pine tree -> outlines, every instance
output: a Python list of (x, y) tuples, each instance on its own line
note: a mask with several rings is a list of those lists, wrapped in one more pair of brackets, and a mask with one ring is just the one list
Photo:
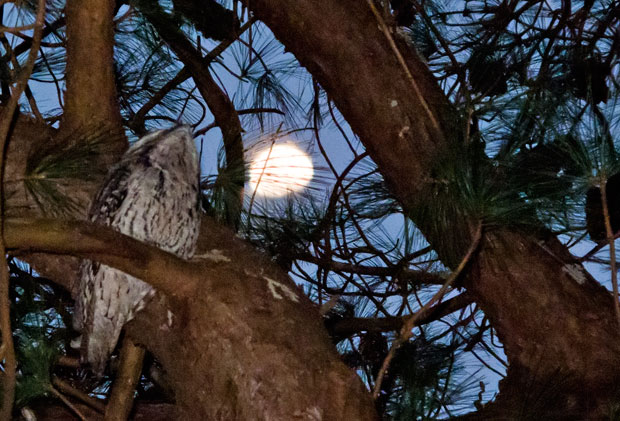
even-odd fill
[[(575, 2), (474, 1), (457, 2), (300, 0), (286, 5), (272, 0), (244, 2), (134, 0), (127, 3), (87, 0), (79, 4), (48, 2), (40, 35), (27, 32), (42, 6), (31, 2), (3, 6), (1, 39), (4, 54), (0, 67), (2, 116), (8, 135), (4, 162), (3, 213), (12, 335), (17, 363), (15, 386), (6, 359), (3, 387), (15, 390), (14, 410), (41, 413), (55, 401), (59, 412), (120, 416), (113, 405), (103, 406), (118, 373), (117, 355), (101, 380), (77, 365), (70, 326), (77, 260), (63, 255), (99, 260), (146, 280), (162, 293), (126, 329), (125, 335), (148, 350), (137, 388), (134, 410), (152, 417), (153, 408), (165, 403), (166, 413), (198, 419), (443, 419), (474, 410), (476, 419), (517, 418), (600, 419), (613, 416), (617, 401), (619, 308), (614, 240), (618, 226), (618, 25), (620, 5), (610, 0)], [(213, 170), (201, 177), (204, 220), (199, 249), (201, 261), (184, 263), (103, 229), (79, 223), (102, 177), (130, 142), (148, 132), (181, 121), (191, 125), (204, 150), (212, 151)], [(315, 177), (304, 191), (276, 201), (261, 197), (248, 182), (255, 151), (293, 140), (314, 155)], [(58, 98), (48, 102), (41, 96), (51, 88)]]

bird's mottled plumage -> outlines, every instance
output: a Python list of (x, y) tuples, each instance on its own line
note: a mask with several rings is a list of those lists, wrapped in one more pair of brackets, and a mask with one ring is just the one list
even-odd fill
[[(187, 259), (194, 254), (200, 224), (199, 207), (199, 165), (197, 152), (190, 129), (186, 126), (179, 126), (172, 129), (155, 132), (144, 137), (130, 147), (119, 163), (111, 169), (90, 210), (90, 221), (109, 226), (122, 233)], [(145, 282), (105, 265), (86, 260), (81, 265), (81, 281), (74, 317), (74, 327), (82, 332), (81, 346), (84, 360), (88, 361), (95, 373), (101, 373), (118, 340), (123, 325), (131, 320), (153, 294), (153, 288)]]

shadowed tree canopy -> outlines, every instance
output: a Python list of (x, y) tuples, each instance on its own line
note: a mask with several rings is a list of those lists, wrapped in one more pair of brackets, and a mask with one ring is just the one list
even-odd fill
[[(519, 419), (613, 419), (620, 414), (620, 304), (617, 284), (615, 242), (620, 226), (619, 97), (620, 5), (612, 0), (579, 1), (299, 0), (294, 1), (130, 0), (39, 1), (1, 5), (0, 132), (5, 143), (2, 156), (2, 244), (7, 254), (0, 299), (7, 303), (0, 315), (3, 417), (36, 414), (37, 419), (182, 419), (228, 420)], [(131, 143), (148, 132), (181, 122), (191, 125), (203, 162), (200, 186), (203, 219), (196, 258), (186, 261), (107, 228), (84, 222), (91, 201), (105, 175)], [(70, 329), (79, 265), (83, 257), (112, 266), (150, 283), (159, 292), (124, 330), (124, 338), (147, 352), (143, 365), (128, 362), (124, 349), (114, 354), (102, 378), (90, 375), (69, 343), (78, 334)], [(311, 185), (282, 199), (265, 198), (247, 175), (258, 150), (293, 141), (309, 152), (316, 164)], [(132, 387), (119, 392), (126, 378)]]

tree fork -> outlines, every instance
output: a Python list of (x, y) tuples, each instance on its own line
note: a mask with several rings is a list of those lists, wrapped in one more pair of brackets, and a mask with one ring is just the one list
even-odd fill
[[(432, 165), (456, 140), (447, 136), (463, 132), (456, 125), (455, 111), (420, 57), (404, 40), (394, 39), (403, 60), (395, 56), (389, 40), (366, 2), (351, 0), (336, 2), (328, 0), (300, 0), (283, 5), (277, 0), (254, 0), (245, 2), (257, 17), (265, 22), (276, 36), (317, 79), (354, 130), (379, 168), (389, 187), (406, 209), (425, 198), (418, 196), (425, 184), (432, 181)], [(498, 403), (505, 402), (504, 411), (520, 401), (518, 395), (528, 391), (527, 382), (540, 383), (561, 373), (566, 380), (550, 404), (549, 413), (562, 414), (563, 407), (579, 416), (600, 416), (615, 392), (613, 388), (620, 376), (620, 339), (616, 325), (611, 295), (585, 272), (583, 268), (558, 241), (533, 233), (504, 228), (489, 233), (475, 262), (476, 274), (466, 281), (465, 286), (488, 316), (505, 346), (505, 351), (511, 365), (507, 378), (501, 383)], [(414, 92), (402, 65), (404, 61), (428, 107), (435, 116), (442, 130), (436, 131), (427, 118), (424, 104)], [(429, 238), (429, 242), (437, 248), (443, 238)], [(587, 402), (582, 398), (584, 394), (592, 398)]]

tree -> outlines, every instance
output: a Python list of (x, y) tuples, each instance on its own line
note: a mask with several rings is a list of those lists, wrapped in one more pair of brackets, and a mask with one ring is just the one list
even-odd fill
[[(612, 415), (617, 396), (620, 314), (615, 273), (613, 190), (605, 181), (618, 171), (615, 147), (619, 5), (607, 2), (470, 2), (443, 7), (439, 2), (298, 0), (284, 4), (270, 0), (234, 3), (231, 11), (214, 2), (172, 1), (173, 10), (153, 1), (137, 0), (127, 6), (89, 1), (50, 11), (46, 24), (15, 46), (2, 42), (13, 67), (5, 62), (3, 125), (13, 122), (5, 162), (4, 242), (10, 251), (71, 292), (75, 261), (57, 254), (93, 258), (151, 282), (163, 294), (126, 328), (127, 335), (153, 353), (166, 371), (179, 413), (205, 418), (362, 419), (375, 417), (368, 392), (337, 357), (321, 323), (318, 309), (286, 276), (287, 270), (304, 280), (325, 314), (325, 324), (334, 343), (349, 339), (342, 356), (374, 389), (375, 409), (385, 417), (450, 415), (455, 357), (479, 347), (494, 355), (494, 336), (500, 339), (509, 366), (493, 403), (475, 402), (478, 412), (463, 418), (486, 419), (527, 417), (598, 419)], [(209, 259), (187, 263), (104, 229), (83, 224), (33, 219), (43, 216), (77, 217), (107, 167), (127, 146), (123, 128), (142, 135), (153, 120), (206, 106), (221, 133), (226, 157), (216, 178), (204, 182), (207, 212), (199, 249)], [(341, 172), (328, 160), (335, 182), (326, 206), (301, 201), (273, 211), (242, 210), (244, 170), (242, 126), (268, 127), (275, 108), (287, 124), (299, 125), (304, 96), (293, 98), (279, 79), (287, 75), (289, 63), (269, 63), (270, 48), (254, 19), (260, 19), (311, 74), (308, 125), (320, 150), (325, 154), (320, 128), (325, 120), (340, 127), (340, 112), (364, 147), (350, 143), (352, 162)], [(61, 124), (56, 130), (39, 111), (25, 81), (40, 73), (52, 76), (67, 55), (64, 109), (46, 117)], [(607, 244), (610, 248), (613, 294), (599, 284), (581, 265)], [(252, 84), (254, 104), (246, 109), (222, 87), (224, 71)], [(568, 250), (584, 235), (584, 200), (590, 188), (589, 234), (601, 243), (581, 260)], [(396, 214), (404, 218), (402, 238), (390, 244), (381, 243), (381, 224)], [(55, 57), (30, 58), (15, 71), (20, 52), (39, 51), (40, 34), (59, 38), (61, 45), (40, 44)], [(204, 56), (192, 39), (194, 31), (219, 42)], [(12, 113), (22, 87), (34, 119)], [(245, 53), (235, 55), (237, 73), (219, 56), (238, 45)], [(239, 240), (227, 225), (272, 255), (271, 259)], [(460, 318), (436, 335), (430, 333), (458, 309)], [(11, 272), (19, 288), (26, 278), (12, 262)], [(5, 390), (11, 389), (10, 360), (6, 360)], [(175, 315), (168, 330), (168, 308)], [(9, 344), (4, 322), (2, 344)]]
[[(469, 103), (464, 110), (455, 109), (439, 89), (420, 57), (392, 37), (367, 4), (325, 4), (298, 2), (287, 9), (266, 1), (253, 3), (254, 11), (311, 72), (325, 88), (362, 141), (395, 194), (441, 257), (450, 266), (455, 266), (448, 250), (441, 250), (444, 243), (454, 248), (454, 242), (444, 240), (467, 236), (467, 231), (460, 231), (453, 225), (425, 224), (424, 215), (414, 216), (421, 200), (441, 199), (441, 189), (432, 187), (446, 151), (465, 141), (460, 134), (470, 132), (470, 121), (459, 124), (459, 115), (474, 113)], [(528, 232), (517, 226), (524, 221), (498, 221), (497, 226), (487, 232), (472, 268), (474, 274), (464, 279), (464, 285), (489, 318), (504, 346), (510, 365), (496, 402), (502, 415), (511, 407), (521, 410), (527, 401), (523, 395), (556, 377), (562, 379), (561, 386), (553, 391), (558, 395), (544, 400), (544, 408), (536, 408), (552, 414), (556, 411), (566, 416), (602, 416), (614, 394), (617, 329), (612, 297), (592, 279), (573, 256), (543, 227)], [(606, 5), (587, 2), (580, 14), (572, 15), (570, 8), (556, 9), (560, 22), (552, 28), (559, 33), (569, 32), (577, 20), (583, 29), (586, 24), (585, 15), (597, 10), (606, 17), (586, 31), (591, 51), (599, 40), (606, 40), (607, 24), (617, 19), (617, 5)], [(481, 24), (503, 29), (530, 5), (517, 6), (517, 2), (504, 2), (493, 6), (485, 4), (477, 13), (483, 17)], [(451, 222), (465, 223), (465, 228), (497, 215), (486, 215), (474, 207), (468, 212), (464, 208)], [(520, 134), (520, 143), (507, 143), (510, 148), (523, 147), (529, 142), (543, 143), (545, 134), (530, 129)], [(532, 124), (540, 109), (533, 112), (524, 107), (515, 124)], [(560, 34), (542, 38), (550, 50), (570, 47), (562, 44)], [(485, 174), (486, 167), (463, 169), (487, 183), (496, 171)], [(337, 38), (325, 16), (335, 16), (343, 30)], [(584, 111), (598, 106), (591, 88), (587, 103), (581, 105)], [(547, 78), (554, 82), (550, 72), (543, 67), (539, 78), (529, 81), (541, 83)], [(555, 57), (542, 56), (540, 66), (552, 66)], [(602, 60), (606, 63), (616, 63), (612, 48)], [(607, 76), (592, 72), (586, 82)], [(464, 71), (458, 68), (452, 70), (462, 79)], [(342, 23), (345, 10), (349, 17)], [(461, 197), (463, 201), (479, 198)], [(543, 94), (535, 89), (531, 95)], [(468, 194), (485, 194), (474, 190)], [(535, 107), (526, 101), (523, 106)], [(349, 35), (363, 34), (354, 39)], [(469, 184), (479, 180), (469, 178)], [(365, 100), (350, 101), (351, 97)], [(435, 216), (442, 215), (437, 208)]]

